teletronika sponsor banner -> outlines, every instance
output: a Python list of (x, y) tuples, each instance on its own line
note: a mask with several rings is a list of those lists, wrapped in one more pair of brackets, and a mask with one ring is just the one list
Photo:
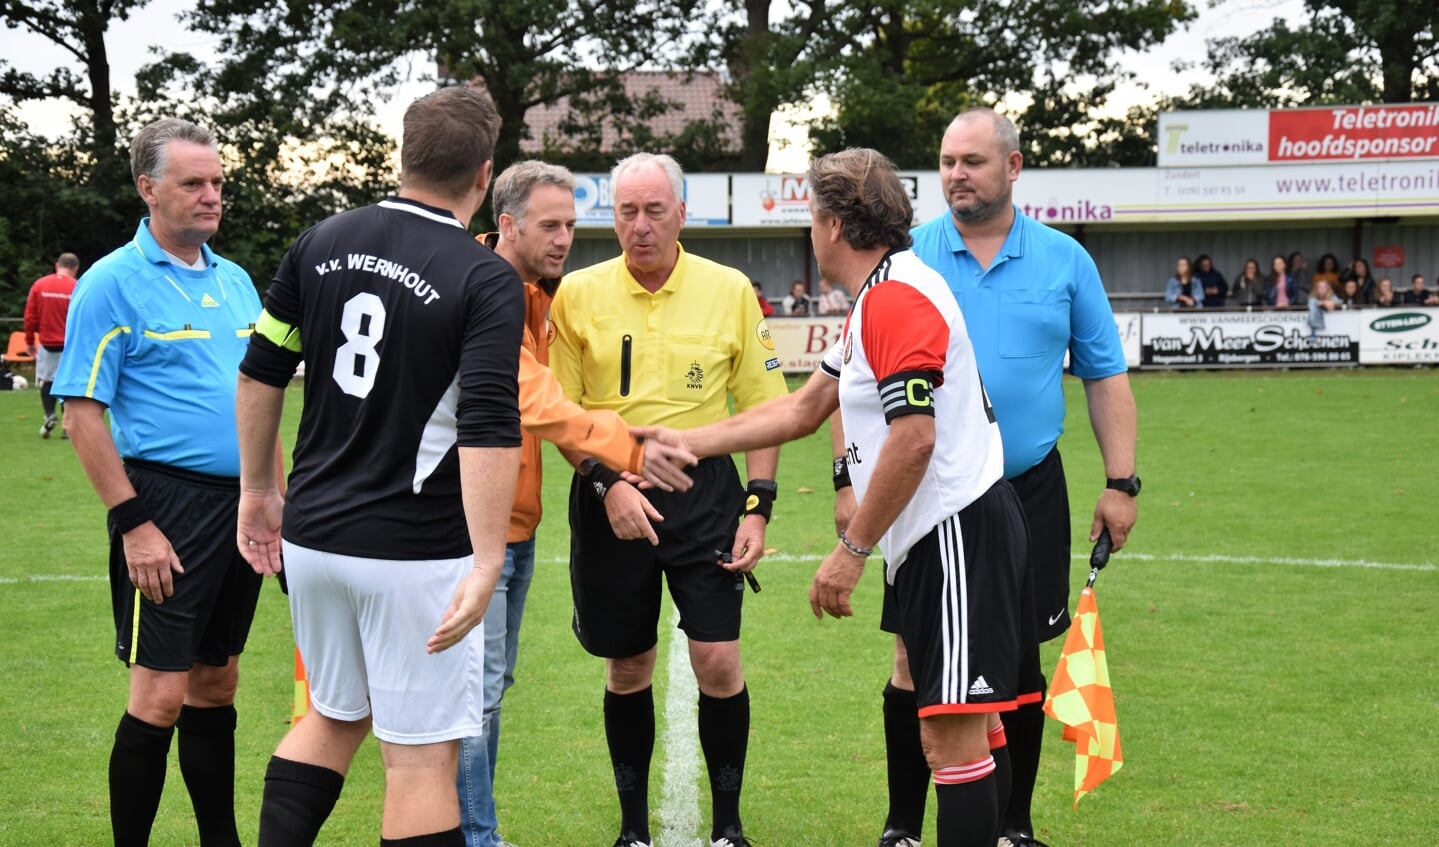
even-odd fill
[(1389, 104), (1373, 106), (1343, 106), (1282, 110), (1222, 110), (1161, 113), (1158, 126), (1158, 163), (1160, 167), (1200, 167), (1267, 164), (1301, 164), (1425, 158), (1439, 158), (1439, 104)]
[[(697, 174), (684, 176), (684, 189), (688, 226), (723, 226), (729, 224), (729, 174)], [(611, 228), (614, 224), (613, 189), (609, 174), (577, 174), (575, 192), (577, 227)]]
[[(1051, 225), (1193, 221), (1276, 221), (1346, 217), (1439, 215), (1439, 160), (1395, 161), (1255, 167), (1211, 167), (1120, 169), (1025, 169), (1014, 186), (1014, 202), (1024, 214)], [(809, 227), (807, 181), (801, 175), (703, 174), (685, 178), (690, 226)], [(608, 175), (581, 175), (575, 192), (579, 226), (601, 228), (613, 227), (612, 197)], [(936, 172), (902, 172), (905, 183), (915, 195), (915, 220), (922, 223), (946, 212)]]
[(1202, 221), (1275, 221), (1360, 216), (1439, 214), (1439, 160), (1300, 165), (1268, 168), (1236, 167), (1113, 169), (1099, 177), (1091, 170), (1024, 170), (1014, 185), (1014, 201), (1023, 213), (1048, 224)]
[(1429, 308), (1387, 309), (1356, 312), (1360, 319), (1359, 334), (1360, 360), (1362, 364), (1377, 364), (1381, 365), (1439, 363), (1439, 309)]
[(793, 318), (782, 317), (766, 319), (783, 372), (789, 373), (811, 373), (818, 367), (825, 354), (841, 335), (844, 323), (844, 318)]
[(1265, 312), (1209, 312), (1199, 311), (1144, 315), (1141, 324), (1140, 367), (1171, 368), (1345, 366), (1359, 364), (1359, 323), (1361, 310), (1326, 312), (1323, 330), (1311, 328), (1306, 310)]

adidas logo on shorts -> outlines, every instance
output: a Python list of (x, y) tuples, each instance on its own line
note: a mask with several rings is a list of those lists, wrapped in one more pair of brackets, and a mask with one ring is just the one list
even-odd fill
[(983, 675), (979, 675), (973, 682), (968, 691), (969, 695), (992, 694), (994, 689), (988, 684)]

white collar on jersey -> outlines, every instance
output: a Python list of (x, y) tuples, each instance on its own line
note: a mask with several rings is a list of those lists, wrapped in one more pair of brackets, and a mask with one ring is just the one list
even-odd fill
[(463, 229), (464, 228), (452, 214), (435, 210), (416, 201), (399, 198), (393, 198), (380, 201), (377, 205), (383, 208), (413, 214), (440, 223)]

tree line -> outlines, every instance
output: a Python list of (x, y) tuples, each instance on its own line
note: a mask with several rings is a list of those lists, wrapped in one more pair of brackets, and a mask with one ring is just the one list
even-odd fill
[[(0, 0), (0, 21), (49, 40), (56, 62), (49, 74), (24, 73), (0, 61), (0, 316), (19, 315), (30, 280), (45, 274), (59, 251), (75, 251), (87, 265), (130, 237), (144, 210), (130, 183), (126, 142), (138, 127), (159, 116), (179, 115), (214, 128), (227, 161), (226, 222), (211, 244), (249, 269), (262, 289), (289, 242), (307, 226), (340, 209), (374, 201), (394, 189), (397, 143), (377, 126), (375, 105), (415, 76), (483, 81), (505, 120), (496, 156), (499, 168), (520, 158), (529, 107), (568, 101), (562, 137), (542, 139), (545, 158), (581, 170), (605, 170), (615, 157), (640, 149), (672, 153), (689, 170), (763, 171), (773, 112), (825, 96), (834, 107), (808, 127), (816, 155), (856, 145), (880, 148), (906, 169), (932, 167), (943, 128), (957, 110), (1000, 103), (1020, 124), (1030, 165), (1094, 167), (1152, 165), (1156, 116), (1161, 109), (1262, 107), (1427, 100), (1439, 95), (1439, 5), (1429, 0), (1307, 0), (1305, 21), (1180, 49), (1175, 67), (1203, 67), (1214, 81), (1117, 116), (1105, 107), (1118, 85), (1134, 81), (1116, 62), (1127, 51), (1147, 51), (1181, 31), (1197, 14), (1190, 0), (433, 0), (418, 4), (401, 0), (198, 0), (176, 24), (213, 41), (213, 55), (161, 52), (135, 75), (133, 96), (121, 96), (111, 76), (106, 33), (152, 0)], [(719, 112), (668, 135), (652, 132), (649, 119), (677, 105), (627, 92), (619, 74), (636, 69), (721, 73), (725, 92), (743, 118), (737, 150), (723, 145)], [(72, 103), (79, 117), (61, 137), (41, 134), (19, 121), (15, 106), (50, 97)], [(619, 142), (602, 153), (597, 142), (607, 127)], [(156, 33), (155, 43), (175, 42), (174, 33)]]

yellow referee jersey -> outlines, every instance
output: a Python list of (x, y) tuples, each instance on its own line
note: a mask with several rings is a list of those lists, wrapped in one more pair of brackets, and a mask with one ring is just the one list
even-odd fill
[(690, 428), (727, 417), (727, 395), (732, 395), (740, 412), (787, 393), (772, 339), (749, 280), (739, 271), (686, 252), (681, 246), (677, 265), (661, 289), (651, 294), (634, 279), (621, 256), (566, 275), (550, 310), (553, 336), (549, 363), (569, 398), (587, 408), (613, 409), (631, 424)]

